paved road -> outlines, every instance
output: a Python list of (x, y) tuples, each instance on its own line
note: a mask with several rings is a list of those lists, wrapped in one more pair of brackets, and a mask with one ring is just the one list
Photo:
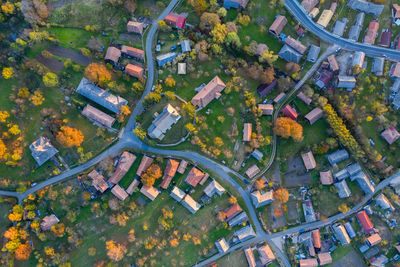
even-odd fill
[(316, 23), (307, 15), (305, 10), (301, 4), (296, 0), (285, 0), (285, 6), (298, 21), (302, 23), (305, 28), (323, 40), (331, 44), (335, 44), (342, 48), (346, 50), (357, 51), (362, 51), (368, 55), (377, 56), (383, 56), (390, 60), (400, 61), (400, 50), (396, 50), (377, 46), (356, 42), (350, 40), (333, 34), (329, 32)]

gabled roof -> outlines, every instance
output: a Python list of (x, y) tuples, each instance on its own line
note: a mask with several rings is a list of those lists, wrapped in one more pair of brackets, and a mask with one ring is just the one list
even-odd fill
[(225, 221), (229, 221), (230, 220), (243, 211), (242, 209), (237, 202), (231, 206), (224, 211), (225, 217)]
[(312, 232), (313, 244), (315, 248), (321, 248), (321, 240), (320, 233), (319, 229), (314, 230)]
[(229, 250), (229, 245), (226, 241), (225, 238), (222, 238), (218, 239), (215, 243), (215, 244), (217, 248), (220, 253), (223, 253)]
[(318, 266), (318, 262), (317, 259), (313, 258), (310, 258), (306, 259), (300, 259), (300, 265), (298, 266), (303, 267), (316, 267)]
[(264, 116), (265, 115), (272, 115), (274, 110), (274, 108), (272, 104), (258, 104), (258, 108), (262, 110)]
[(329, 161), (331, 165), (333, 165), (339, 162), (348, 158), (349, 158), (349, 154), (348, 153), (345, 149), (340, 149), (342, 150), (338, 150), (332, 153), (327, 156), (328, 160)]
[(129, 75), (133, 77), (135, 77), (139, 79), (143, 77), (144, 70), (143, 67), (142, 67), (138, 65), (128, 64), (125, 68), (125, 72)]
[(249, 267), (255, 267), (256, 265), (256, 263), (254, 255), (251, 248), (248, 248), (244, 249), (244, 251), (248, 264)]
[(136, 33), (141, 34), (143, 33), (144, 23), (133, 21), (128, 21), (127, 26), (127, 30), (128, 32), (132, 32)]
[(302, 92), (301, 92), (297, 94), (297, 98), (298, 98), (304, 102), (305, 104), (310, 105), (312, 101), (312, 99), (308, 97)]
[(248, 239), (253, 237), (256, 236), (256, 235), (251, 225), (249, 225), (242, 228), (235, 232), (235, 234), (234, 234), (241, 242)]
[(200, 209), (201, 205), (194, 200), (191, 196), (187, 194), (183, 199), (181, 203), (184, 207), (185, 207), (193, 214), (197, 212)]
[(50, 215), (45, 217), (44, 217), (42, 222), (41, 222), (40, 226), (43, 231), (47, 231), (51, 229), (52, 226), (56, 225), (59, 221), (59, 219), (53, 214)]
[(382, 239), (378, 233), (374, 233), (376, 234), (373, 234), (367, 238), (367, 242), (371, 245), (369, 246), (374, 246), (382, 241)]
[(374, 231), (372, 221), (371, 223), (370, 219), (365, 210), (358, 212), (356, 215), (361, 225), (365, 232), (366, 233), (368, 234)]
[(303, 0), (301, 3), (301, 4), (304, 8), (305, 10), (309, 12), (318, 5), (319, 1), (320, 0)]
[(381, 192), (375, 199), (376, 204), (382, 209), (384, 210), (389, 209), (390, 211), (394, 211), (395, 209), (386, 196), (382, 193)]
[(379, 17), (382, 12), (384, 8), (384, 6), (379, 4), (375, 4), (371, 2), (364, 0), (351, 0), (347, 1), (347, 6), (353, 9), (372, 14), (377, 17)]
[(311, 170), (315, 168), (316, 168), (316, 162), (312, 152), (310, 151), (302, 154), (301, 155), (302, 159), (307, 171)]
[(284, 27), (287, 23), (287, 20), (285, 16), (280, 15), (279, 14), (271, 25), (269, 29), (270, 32), (276, 35), (279, 35), (282, 31)]
[(82, 115), (83, 115), (90, 119), (95, 121), (107, 127), (111, 128), (114, 122), (115, 122), (115, 118), (114, 118), (107, 114), (94, 107), (89, 104), (87, 104), (84, 109), (83, 108)]
[(228, 222), (229, 226), (232, 227), (242, 223), (248, 220), (248, 218), (246, 212), (241, 212), (241, 213), (230, 220)]
[(111, 47), (108, 47), (105, 57), (105, 60), (108, 60), (113, 62), (116, 63), (118, 62), (120, 57), (121, 57), (121, 52), (118, 48), (109, 46)]
[(333, 12), (331, 10), (327, 9), (325, 11), (324, 9), (317, 22), (317, 24), (318, 24), (325, 28), (328, 25), (332, 18), (333, 14)]
[(157, 116), (149, 127), (148, 130), (148, 134), (151, 138), (155, 138), (161, 140), (164, 138), (166, 132), (171, 129), (172, 125), (176, 124), (180, 119), (181, 117), (177, 110), (171, 105), (167, 104), (164, 108), (162, 113)]
[(164, 171), (164, 175), (163, 180), (160, 186), (164, 189), (168, 188), (169, 185), (176, 172), (179, 165), (179, 162), (175, 160), (171, 159), (168, 159), (168, 161), (166, 167)]
[(289, 62), (293, 62), (298, 63), (302, 57), (302, 54), (298, 52), (287, 44), (285, 44), (281, 49), (278, 54), (279, 56)]
[(252, 192), (251, 196), (253, 203), (256, 208), (266, 205), (274, 201), (273, 194), (273, 190), (267, 191), (269, 192), (262, 193), (258, 190), (253, 192)]
[(217, 99), (221, 96), (221, 92), (225, 89), (226, 86), (224, 82), (217, 76), (216, 76), (205, 86), (192, 98), (191, 103), (196, 106), (200, 107), (204, 107), (208, 105), (213, 99)]
[(394, 126), (390, 126), (381, 133), (381, 135), (386, 141), (389, 145), (393, 144), (395, 142), (400, 138), (400, 134)]
[(109, 180), (109, 182), (113, 184), (117, 184), (124, 176), (129, 170), (131, 166), (136, 159), (136, 156), (126, 151), (122, 153), (122, 154), (117, 167), (115, 171), (112, 175)]
[(128, 187), (126, 191), (129, 195), (132, 195), (134, 188), (138, 187), (140, 183), (138, 179), (134, 178), (130, 185)]
[(112, 189), (111, 191), (118, 199), (123, 201), (124, 200), (128, 197), (128, 195), (126, 191), (120, 186), (117, 183)]
[(152, 186), (142, 186), (141, 190), (139, 191), (147, 197), (152, 201), (154, 201), (159, 194), (160, 192), (159, 190)]
[(245, 173), (249, 178), (253, 178), (260, 170), (257, 166), (258, 165), (253, 164), (255, 165), (252, 166), (248, 169), (247, 170)]
[(104, 176), (99, 173), (95, 170), (92, 170), (88, 175), (89, 178), (92, 179), (92, 184), (95, 189), (102, 193), (107, 189), (110, 188), (104, 179)]
[(142, 176), (143, 173), (149, 168), (153, 161), (153, 158), (147, 157), (149, 156), (144, 155), (138, 168), (136, 173), (138, 176)]
[(51, 158), (58, 153), (58, 150), (54, 148), (49, 139), (43, 136), (41, 136), (29, 146), (32, 156), (35, 160), (39, 166), (40, 166)]
[(332, 174), (330, 170), (326, 170), (328, 171), (322, 171), (318, 174), (320, 174), (320, 180), (322, 185), (331, 185), (333, 183), (333, 179)]
[(319, 253), (318, 256), (319, 262), (321, 266), (324, 265), (332, 263), (332, 258), (329, 252), (325, 252), (323, 253)]
[(184, 160), (181, 160), (181, 161), (177, 170), (178, 173), (183, 174), (185, 172), (188, 162)]
[(333, 185), (338, 189), (338, 194), (340, 198), (346, 198), (350, 196), (351, 194), (351, 192), (346, 182), (346, 180), (341, 180), (343, 181), (337, 182)]
[(121, 53), (123, 53), (136, 58), (143, 60), (145, 55), (144, 51), (140, 49), (124, 45), (122, 45), (121, 49)]
[(250, 123), (244, 123), (243, 134), (243, 141), (246, 141), (247, 142), (251, 140), (252, 130), (252, 124)]
[(297, 112), (296, 112), (289, 104), (285, 106), (281, 111), (285, 116), (290, 118), (294, 120), (296, 120), (298, 116)]
[(323, 110), (317, 107), (315, 108), (307, 114), (306, 113), (305, 120), (306, 118), (309, 122), (311, 124), (315, 123), (318, 119), (322, 118), (323, 114)]
[(291, 47), (301, 54), (304, 54), (305, 50), (306, 52), (307, 47), (300, 42), (301, 41), (296, 40), (290, 36), (288, 36), (285, 40), (285, 44), (289, 45)]
[(261, 262), (263, 265), (267, 264), (272, 261), (275, 260), (275, 257), (271, 249), (268, 244), (266, 244), (263, 246), (258, 248), (258, 250), (260, 257)]
[(217, 193), (220, 196), (226, 191), (218, 182), (213, 179), (205, 188), (203, 191), (208, 197), (212, 197), (213, 195)]
[(180, 189), (176, 186), (174, 186), (172, 190), (171, 189), (171, 193), (170, 196), (175, 199), (175, 200), (179, 202), (185, 197), (186, 193)]
[(377, 33), (379, 29), (379, 22), (375, 21), (371, 21), (369, 25), (365, 36), (364, 43), (373, 44), (375, 43), (375, 40), (377, 36)]
[(332, 56), (331, 54), (328, 58), (328, 61), (330, 65), (331, 70), (333, 71), (337, 71), (339, 70), (339, 66), (335, 56), (333, 53)]
[(336, 224), (332, 226), (332, 228), (334, 232), (336, 237), (340, 242), (343, 246), (344, 245), (350, 244), (351, 241), (350, 238), (347, 233), (344, 226), (342, 225)]
[(193, 167), (189, 173), (185, 180), (187, 183), (193, 187), (196, 187), (205, 174), (205, 173), (199, 170), (198, 168), (194, 167)]

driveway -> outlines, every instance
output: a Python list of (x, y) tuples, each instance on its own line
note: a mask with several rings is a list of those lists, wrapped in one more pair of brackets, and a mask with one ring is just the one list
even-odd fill
[(86, 66), (90, 64), (92, 61), (90, 58), (85, 56), (78, 52), (74, 51), (74, 50), (59, 46), (52, 46), (47, 49), (47, 50), (53, 54), (60, 57), (68, 59), (70, 59), (74, 62), (78, 64)]

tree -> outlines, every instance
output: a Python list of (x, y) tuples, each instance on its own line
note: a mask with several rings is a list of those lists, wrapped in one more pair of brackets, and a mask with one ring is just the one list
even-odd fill
[(176, 96), (174, 92), (170, 91), (165, 91), (164, 94), (165, 97), (170, 100), (175, 100), (176, 98)]
[(157, 179), (161, 178), (162, 174), (161, 168), (156, 164), (152, 164), (141, 177), (141, 182), (142, 180), (143, 185), (148, 186), (153, 186), (156, 180)]
[(214, 140), (214, 144), (219, 147), (223, 146), (224, 142), (223, 141), (220, 137), (215, 137)]
[(133, 132), (136, 136), (142, 140), (144, 140), (146, 136), (146, 131), (139, 126), (137, 126), (133, 131)]
[(183, 110), (187, 115), (188, 116), (190, 117), (188, 118), (194, 118), (196, 109), (195, 110), (195, 106), (192, 106), (194, 105), (190, 103), (192, 102), (189, 102), (183, 105)]
[(194, 0), (193, 6), (197, 14), (200, 15), (205, 11), (207, 10), (208, 6), (207, 2), (205, 1), (207, 0)]
[(242, 15), (240, 13), (237, 19), (238, 22), (244, 26), (247, 26), (248, 25), (250, 21), (250, 17), (247, 15)]
[(43, 103), (45, 99), (42, 94), (40, 90), (36, 90), (33, 94), (29, 99), (34, 106), (38, 106), (42, 104)]
[(176, 83), (175, 79), (171, 77), (167, 77), (165, 80), (165, 85), (168, 87), (173, 87), (177, 84)]
[(200, 23), (199, 27), (203, 30), (210, 29), (212, 30), (217, 24), (222, 24), (218, 15), (213, 13), (204, 12), (201, 16), (200, 19)]
[(237, 202), (237, 201), (236, 197), (232, 196), (229, 198), (229, 203), (232, 204), (238, 203)]
[(282, 204), (286, 203), (289, 199), (289, 192), (284, 188), (279, 188), (273, 192), (273, 196), (275, 200)]
[(18, 95), (18, 97), (22, 98), (26, 98), (28, 97), (30, 93), (28, 89), (29, 88), (24, 87), (22, 88), (20, 88), (17, 95)]
[(217, 217), (219, 221), (223, 222), (225, 220), (226, 216), (224, 212), (223, 211), (219, 211)]
[(270, 65), (271, 65), (278, 59), (278, 55), (277, 54), (276, 56), (272, 50), (264, 50), (259, 58), (259, 60), (261, 63), (265, 63), (266, 62)]
[(275, 122), (274, 128), (273, 129), (274, 133), (283, 138), (287, 138), (291, 137), (296, 141), (301, 141), (303, 138), (303, 129), (301, 125), (293, 120), (289, 118), (285, 117), (279, 117)]
[(18, 247), (15, 251), (15, 258), (18, 260), (28, 260), (32, 251), (32, 247), (28, 244), (26, 243), (18, 246)]
[(226, 17), (227, 13), (227, 10), (223, 7), (222, 7), (218, 9), (217, 14), (221, 17)]
[(75, 147), (73, 146), (79, 147), (83, 141), (84, 140), (84, 136), (82, 132), (78, 129), (67, 126), (62, 126), (56, 136), (57, 141), (63, 146), (66, 147)]
[(31, 1), (27, 0), (22, 0), (21, 3), (20, 8), (26, 20), (27, 21), (31, 24), (38, 24), (44, 22), (45, 18), (46, 20), (48, 16), (48, 11), (47, 7), (45, 3), (39, 0), (35, 0)]
[(219, 44), (222, 44), (224, 41), (228, 33), (227, 29), (225, 24), (217, 24), (213, 29), (211, 32), (211, 36), (213, 37), (213, 41)]
[(84, 73), (85, 75), (91, 82), (96, 83), (102, 86), (106, 84), (110, 81), (112, 76), (111, 73), (104, 64), (94, 63), (92, 63), (86, 67)]
[(125, 105), (121, 106), (119, 115), (118, 120), (119, 122), (123, 122), (126, 116), (127, 116), (132, 113), (131, 112), (128, 105)]
[(46, 87), (54, 87), (58, 85), (59, 83), (58, 77), (55, 73), (49, 72), (43, 76), (43, 81)]
[(63, 223), (59, 223), (51, 227), (51, 229), (50, 229), (53, 234), (57, 237), (62, 237), (64, 236), (65, 228)]
[(13, 77), (14, 72), (12, 67), (5, 67), (7, 68), (3, 68), (2, 73), (2, 77), (3, 75), (4, 79), (9, 79)]
[(139, 94), (143, 92), (144, 88), (143, 84), (140, 82), (134, 82), (132, 85), (132, 90), (135, 94)]
[(344, 203), (340, 204), (338, 207), (338, 211), (343, 212), (341, 213), (346, 213), (351, 209)]
[(260, 179), (257, 179), (254, 184), (255, 188), (258, 190), (263, 190), (261, 189), (265, 188), (265, 184), (264, 180)]
[(123, 245), (115, 242), (112, 239), (111, 241), (107, 241), (106, 244), (107, 255), (112, 261), (117, 262), (121, 260), (127, 252), (127, 250), (126, 246)]
[(300, 65), (294, 62), (289, 62), (285, 64), (285, 71), (288, 75), (292, 75), (297, 73), (299, 72), (301, 68)]
[(237, 48), (241, 47), (241, 42), (239, 37), (236, 32), (232, 32), (228, 33), (226, 38), (225, 41), (227, 45), (229, 45), (233, 46)]

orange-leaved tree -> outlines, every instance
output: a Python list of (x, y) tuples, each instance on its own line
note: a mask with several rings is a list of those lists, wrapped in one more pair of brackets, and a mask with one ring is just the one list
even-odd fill
[(289, 191), (284, 188), (279, 188), (273, 192), (273, 196), (275, 200), (282, 204), (286, 203), (289, 199)]
[(110, 81), (112, 76), (110, 71), (105, 65), (96, 63), (91, 63), (91, 64), (87, 66), (84, 72), (86, 77), (91, 81), (94, 83), (97, 83), (101, 85), (101, 86), (106, 84), (106, 83)]
[(161, 168), (156, 164), (152, 164), (141, 177), (141, 179), (142, 183), (146, 186), (153, 186), (155, 182), (155, 180), (161, 178), (162, 174)]
[(78, 129), (67, 126), (62, 126), (56, 136), (57, 141), (63, 146), (66, 147), (80, 146), (84, 139), (84, 137), (83, 133), (79, 130)]
[(299, 141), (303, 140), (303, 129), (301, 125), (295, 121), (290, 118), (284, 117), (279, 117), (275, 122), (274, 128), (273, 129), (275, 134), (284, 138), (287, 138), (292, 137), (294, 141)]
[(15, 258), (18, 260), (28, 260), (32, 251), (32, 247), (27, 243), (26, 243), (18, 246), (18, 247), (15, 251)]
[(107, 255), (112, 261), (117, 262), (121, 260), (127, 252), (127, 247), (122, 244), (117, 243), (112, 240), (106, 242)]

